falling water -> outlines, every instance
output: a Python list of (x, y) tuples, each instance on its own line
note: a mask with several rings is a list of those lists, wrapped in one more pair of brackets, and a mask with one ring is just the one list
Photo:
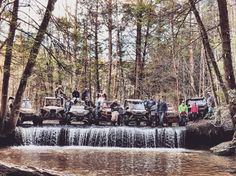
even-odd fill
[(132, 148), (136, 147), (141, 148), (155, 148), (159, 147), (174, 148), (184, 148), (185, 128), (147, 128), (125, 127), (89, 127), (85, 128), (65, 127), (37, 127), (23, 128), (19, 127), (16, 131), (16, 137), (21, 145), (46, 145), (53, 146), (51, 145), (66, 146), (86, 146), (109, 147), (125, 147)]

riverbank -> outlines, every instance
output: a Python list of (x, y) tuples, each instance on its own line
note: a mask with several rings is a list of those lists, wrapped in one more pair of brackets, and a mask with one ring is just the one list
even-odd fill
[(2, 163), (0, 163), (0, 175), (3, 176), (1, 175), (5, 176), (3, 175), (10, 176), (57, 176), (57, 175), (49, 173), (45, 171), (38, 171), (37, 169), (33, 168), (25, 169), (25, 170), (17, 168), (16, 166), (7, 166), (7, 164), (5, 165)]

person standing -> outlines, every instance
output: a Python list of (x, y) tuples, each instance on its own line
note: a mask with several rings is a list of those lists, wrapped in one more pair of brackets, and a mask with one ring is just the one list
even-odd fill
[(86, 106), (92, 108), (90, 107), (94, 108), (95, 106), (91, 100), (90, 101), (89, 97), (85, 97), (85, 104)]
[(160, 120), (160, 124), (163, 128), (164, 124), (164, 118), (168, 109), (168, 107), (164, 97), (163, 96), (160, 100), (159, 104), (159, 108), (158, 108)]
[(85, 89), (82, 94), (81, 98), (84, 102), (85, 101), (86, 97), (90, 97), (89, 90), (90, 89), (86, 88)]
[(198, 119), (199, 108), (198, 107), (196, 103), (193, 103), (191, 106), (191, 115), (194, 122)]
[(59, 85), (55, 90), (55, 96), (56, 98), (60, 98), (61, 100), (61, 106), (63, 106), (65, 94), (63, 89), (62, 85)]
[(207, 101), (208, 111), (208, 112), (210, 115), (214, 113), (213, 112), (215, 105), (214, 97), (212, 96), (208, 93), (207, 95), (208, 95)]
[(118, 122), (119, 118), (119, 104), (117, 100), (114, 100), (110, 106), (112, 115), (111, 119), (111, 123), (114, 125)]
[(72, 93), (72, 97), (75, 104), (79, 101), (80, 95), (80, 94), (77, 88), (75, 88), (75, 89)]
[(186, 101), (182, 101), (182, 102), (179, 107), (178, 109), (179, 113), (179, 118), (180, 124), (183, 124), (187, 122), (188, 111), (188, 107), (185, 102)]

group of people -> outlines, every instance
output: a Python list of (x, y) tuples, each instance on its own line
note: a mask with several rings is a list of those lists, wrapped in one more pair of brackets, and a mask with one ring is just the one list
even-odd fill
[[(161, 126), (165, 125), (164, 124), (164, 118), (168, 110), (168, 106), (166, 102), (165, 97), (161, 97), (157, 102), (153, 99), (147, 100), (143, 103), (145, 103), (146, 110), (147, 109), (150, 111), (154, 111), (157, 115), (157, 117), (155, 119), (156, 125), (158, 120), (159, 120), (160, 127)], [(155, 107), (154, 109), (152, 108)]]
[(64, 86), (60, 85), (55, 89), (55, 97), (61, 99), (61, 105), (64, 106), (65, 111), (68, 112), (73, 104), (75, 104), (79, 101), (82, 100), (84, 101), (86, 106), (92, 107), (96, 107), (95, 106), (92, 102), (89, 97), (90, 97), (89, 91), (88, 88), (85, 88), (85, 89), (81, 95), (80, 97), (80, 93), (76, 87), (71, 94), (71, 96), (66, 96), (66, 93), (65, 95), (63, 87)]
[[(185, 123), (185, 121), (187, 121), (189, 116), (191, 116), (191, 120), (194, 122), (195, 122), (199, 119), (200, 115), (199, 107), (196, 102), (194, 102), (189, 105), (186, 104), (186, 101), (183, 100), (179, 106), (178, 108), (179, 120), (181, 122)], [(151, 110), (151, 107), (155, 107), (152, 105), (156, 105), (154, 110), (153, 108), (152, 111), (155, 111), (157, 115), (156, 120), (156, 125), (158, 119), (159, 121), (160, 126), (163, 126), (164, 122), (164, 119), (166, 115), (168, 110), (168, 106), (166, 102), (165, 97), (162, 97), (161, 99), (156, 102), (154, 99), (146, 100), (145, 103), (146, 108)], [(208, 94), (207, 97), (206, 103), (207, 103), (208, 112), (207, 113), (212, 115), (215, 104), (214, 106), (214, 97)]]

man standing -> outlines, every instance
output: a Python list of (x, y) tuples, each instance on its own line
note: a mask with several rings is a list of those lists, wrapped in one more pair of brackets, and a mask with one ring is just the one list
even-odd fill
[(72, 93), (72, 97), (75, 104), (79, 101), (80, 95), (80, 94), (77, 88), (75, 88), (75, 89)]
[(188, 107), (185, 102), (184, 100), (183, 100), (178, 109), (179, 111), (179, 122), (182, 126), (183, 125), (187, 123), (188, 111)]
[(85, 89), (82, 94), (81, 98), (84, 102), (87, 96), (89, 98), (90, 97), (88, 88), (85, 88)]
[(118, 122), (119, 125), (119, 104), (117, 100), (114, 100), (110, 106), (112, 115), (111, 119), (111, 123), (114, 125)]
[(168, 109), (168, 106), (167, 105), (164, 97), (163, 96), (160, 100), (159, 105), (159, 110), (158, 108), (160, 120), (160, 124), (163, 128), (164, 124), (164, 118)]
[(58, 85), (58, 86), (55, 90), (55, 96), (56, 98), (60, 98), (61, 100), (61, 106), (63, 106), (65, 94), (63, 89), (62, 85)]

